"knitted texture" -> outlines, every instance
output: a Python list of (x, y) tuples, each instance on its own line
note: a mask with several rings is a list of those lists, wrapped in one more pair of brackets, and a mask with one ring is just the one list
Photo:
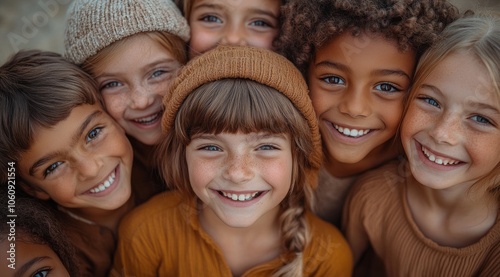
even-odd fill
[(190, 30), (187, 22), (175, 4), (170, 0), (142, 0), (138, 1), (130, 0), (75, 0), (70, 6), (67, 12), (66, 19), (66, 25), (64, 42), (66, 51), (65, 56), (67, 59), (76, 64), (81, 64), (87, 59), (114, 42), (126, 37), (142, 32), (155, 31), (165, 31), (179, 37), (187, 42), (189, 39)]
[(172, 127), (178, 110), (186, 98), (192, 91), (206, 83), (221, 79), (236, 78), (249, 79), (268, 86), (284, 94), (302, 114), (307, 121), (310, 128), (313, 144), (313, 149), (308, 158), (311, 164), (315, 169), (319, 169), (322, 157), (321, 141), (316, 116), (310, 99), (308, 95), (308, 88), (302, 75), (292, 63), (284, 57), (267, 49), (251, 47), (233, 46), (220, 46), (193, 59), (185, 66), (181, 70), (163, 100), (165, 110), (162, 120), (163, 133), (168, 133)]

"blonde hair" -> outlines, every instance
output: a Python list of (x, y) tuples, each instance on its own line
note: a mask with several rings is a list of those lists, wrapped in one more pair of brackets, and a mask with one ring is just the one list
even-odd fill
[[(471, 15), (457, 20), (446, 27), (441, 34), (441, 38), (422, 56), (416, 68), (414, 81), (404, 109), (405, 116), (411, 103), (415, 98), (419, 89), (424, 81), (431, 73), (438, 64), (451, 54), (458, 53), (466, 53), (473, 56), (486, 67), (493, 82), (494, 88), (497, 94), (497, 102), (500, 98), (500, 17), (491, 15), (481, 14), (477, 15)], [(494, 197), (500, 197), (500, 188), (498, 184), (500, 180), (500, 162), (489, 174), (481, 179), (473, 185), (475, 193), (483, 194), (488, 191), (494, 194)]]
[(207, 133), (216, 134), (223, 132), (235, 133), (239, 132), (248, 133), (262, 131), (277, 134), (289, 134), (292, 142), (293, 171), (291, 188), (287, 196), (280, 204), (280, 220), (282, 244), (282, 251), (288, 254), (289, 260), (285, 261), (286, 265), (277, 271), (273, 276), (301, 276), (303, 271), (302, 262), (302, 253), (309, 241), (309, 232), (305, 216), (305, 211), (311, 208), (313, 195), (311, 186), (307, 183), (306, 170), (312, 167), (308, 160), (308, 155), (313, 149), (313, 143), (310, 128), (306, 120), (286, 96), (271, 87), (246, 79), (222, 79), (202, 85), (189, 94), (179, 109), (172, 128), (161, 142), (157, 150), (160, 170), (167, 184), (188, 197), (195, 196), (190, 184), (186, 159), (185, 155), (187, 146), (194, 135)]
[[(187, 45), (180, 37), (164, 31), (154, 31), (150, 32), (138, 33), (139, 34), (144, 34), (160, 44), (165, 50), (170, 52), (177, 61), (181, 64), (185, 64), (187, 61)], [(95, 55), (90, 57), (82, 63), (81, 67), (86, 71), (95, 76), (100, 69), (117, 51), (125, 46), (130, 38), (136, 35), (135, 33), (134, 35), (124, 38), (113, 43), (99, 51)]]

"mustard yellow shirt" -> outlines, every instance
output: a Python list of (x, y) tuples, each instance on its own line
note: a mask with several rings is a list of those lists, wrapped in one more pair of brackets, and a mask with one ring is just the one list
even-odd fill
[[(231, 277), (232, 273), (224, 258), (221, 250), (206, 232), (202, 228), (198, 220), (195, 201), (183, 200), (178, 192), (165, 192), (156, 196), (127, 215), (120, 225), (118, 245), (111, 276), (223, 276)], [(306, 214), (312, 237), (311, 242), (304, 251), (304, 276), (352, 276), (352, 253), (345, 239), (337, 228), (323, 221), (311, 213)], [(279, 257), (273, 260), (255, 267), (245, 272), (242, 276), (270, 276), (276, 269), (281, 267), (283, 263)]]

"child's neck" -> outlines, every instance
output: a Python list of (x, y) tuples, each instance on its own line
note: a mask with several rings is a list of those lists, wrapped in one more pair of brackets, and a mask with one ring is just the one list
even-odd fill
[(267, 262), (279, 256), (281, 248), (280, 244), (281, 240), (280, 228), (278, 219), (279, 207), (266, 214), (251, 226), (238, 228), (229, 226), (222, 222), (210, 208), (203, 208), (198, 216), (202, 227), (211, 237), (220, 248), (234, 276), (240, 276), (248, 270), (256, 266)]
[(349, 177), (360, 174), (368, 170), (373, 169), (395, 158), (402, 153), (402, 147), (400, 143), (395, 144), (390, 141), (374, 149), (365, 157), (357, 163), (344, 163), (332, 158), (325, 158), (324, 165), (325, 169), (332, 175), (336, 177), (341, 178)]
[(419, 183), (413, 179), (408, 182), (407, 196), (409, 208), (417, 225), (424, 235), (441, 245), (459, 248), (470, 245), (480, 240), (494, 225), (497, 221), (499, 205), (494, 198), (474, 196), (468, 192), (470, 185), (457, 186), (448, 189), (438, 190), (427, 187)]
[(123, 205), (117, 209), (113, 210), (106, 210), (94, 208), (87, 208), (77, 209), (63, 208), (63, 209), (80, 218), (82, 218), (82, 221), (89, 221), (98, 225), (106, 227), (112, 231), (116, 236), (117, 232), (119, 223), (123, 216), (128, 212), (135, 206), (134, 202), (133, 197), (130, 197), (128, 201)]

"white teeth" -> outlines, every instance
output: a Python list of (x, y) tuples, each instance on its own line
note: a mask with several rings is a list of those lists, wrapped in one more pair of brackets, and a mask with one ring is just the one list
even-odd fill
[(224, 197), (231, 199), (234, 201), (242, 201), (240, 202), (251, 200), (256, 197), (257, 194), (259, 194), (259, 192), (255, 192), (251, 194), (235, 194), (227, 193), (223, 191), (220, 191)]
[(93, 193), (98, 193), (103, 191), (110, 187), (111, 185), (114, 181), (116, 176), (115, 177), (115, 172), (113, 172), (106, 181), (99, 185), (94, 188), (90, 189), (90, 192)]
[(455, 165), (459, 163), (459, 161), (454, 160), (442, 157), (437, 157), (433, 154), (429, 152), (426, 148), (422, 146), (421, 149), (424, 154), (430, 161), (440, 165)]
[(146, 117), (139, 119), (133, 120), (136, 122), (143, 124), (148, 124), (156, 120), (160, 116), (161, 112), (158, 113), (147, 117)]
[(334, 124), (334, 128), (344, 135), (352, 137), (360, 137), (365, 135), (370, 132), (370, 129), (362, 130), (345, 128)]

